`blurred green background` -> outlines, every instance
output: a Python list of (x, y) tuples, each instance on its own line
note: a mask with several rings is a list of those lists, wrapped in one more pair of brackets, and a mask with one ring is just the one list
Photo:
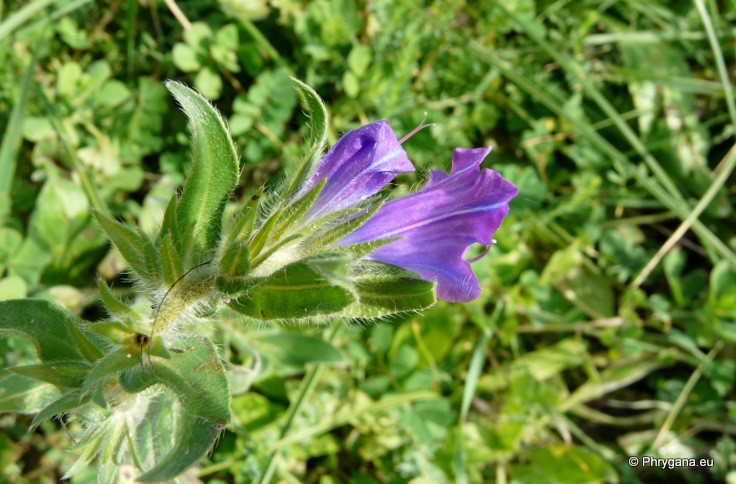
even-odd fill
[[(735, 151), (736, 114), (732, 89), (736, 4), (732, 1), (513, 1), (509, 2), (300, 0), (111, 0), (35, 0), (0, 4), (0, 298), (50, 297), (91, 321), (104, 317), (96, 297), (95, 275), (99, 272), (123, 297), (135, 298), (120, 261), (90, 218), (90, 206), (107, 206), (116, 216), (155, 232), (169, 198), (191, 163), (187, 122), (163, 86), (164, 79), (182, 80), (211, 98), (227, 119), (242, 159), (241, 193), (256, 185), (274, 185), (296, 162), (307, 125), (288, 77), (293, 75), (313, 86), (329, 106), (332, 143), (345, 131), (386, 118), (400, 137), (418, 124), (426, 111), (434, 125), (404, 143), (418, 173), (397, 177), (396, 194), (406, 193), (427, 178), (429, 168), (449, 170), (453, 148), (494, 145), (486, 164), (517, 184), (520, 191), (489, 255), (473, 265), (484, 292), (480, 299), (364, 326), (255, 328), (224, 311), (213, 322), (224, 357), (233, 362), (234, 420), (207, 461), (188, 475), (189, 482), (256, 483), (273, 455), (278, 466), (274, 483), (433, 483), (736, 482), (736, 404), (734, 400), (736, 321)], [(0, 482), (55, 482), (70, 466), (70, 439), (56, 420), (28, 434), (29, 416), (0, 415)], [(332, 338), (343, 355), (316, 370), (291, 332)], [(712, 459), (712, 466), (683, 468), (629, 467), (629, 455)], [(274, 332), (273, 345), (262, 343), (259, 373), (247, 393), (253, 362), (237, 349), (255, 333)], [(35, 352), (24, 339), (0, 339), (0, 358), (4, 366), (32, 360)], [(283, 438), (279, 432), (306, 372), (315, 386)], [(96, 482), (94, 467), (72, 479), (73, 483)], [(16, 404), (0, 395), (0, 412)]]

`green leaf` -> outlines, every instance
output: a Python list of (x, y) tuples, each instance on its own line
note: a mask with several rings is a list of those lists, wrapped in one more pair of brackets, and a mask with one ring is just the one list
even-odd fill
[(154, 283), (159, 283), (157, 269), (160, 264), (156, 257), (155, 249), (149, 239), (144, 235), (108, 217), (97, 210), (93, 209), (93, 213), (100, 226), (127, 262), (132, 270), (144, 280)]
[(249, 291), (247, 295), (230, 301), (230, 307), (240, 313), (260, 321), (277, 320), (297, 320), (335, 313), (343, 309), (356, 299), (351, 291), (345, 287), (341, 280), (347, 270), (348, 258), (328, 254), (328, 255), (312, 257), (290, 264), (264, 279), (259, 286)]
[(219, 263), (219, 273), (215, 280), (216, 287), (222, 292), (226, 294), (238, 294), (242, 293), (253, 285), (252, 280), (244, 278), (250, 270), (250, 252), (247, 241), (243, 240), (235, 240), (226, 245), (225, 251)]
[(178, 224), (183, 227), (192, 226), (194, 247), (185, 247), (184, 255), (214, 247), (219, 239), (224, 205), (238, 183), (239, 165), (235, 149), (227, 129), (222, 118), (216, 109), (202, 96), (178, 82), (168, 81), (166, 86), (179, 102), (188, 115), (192, 132), (194, 158), (191, 171), (185, 182), (181, 197), (177, 205), (177, 214)]
[(175, 244), (171, 233), (167, 233), (163, 239), (160, 250), (162, 270), (164, 281), (167, 287), (170, 287), (185, 273), (182, 261), (175, 247)]
[(215, 41), (210, 48), (210, 54), (213, 60), (217, 63), (219, 67), (226, 69), (231, 72), (240, 72), (240, 67), (237, 54), (239, 45), (239, 40), (238, 29), (235, 24), (228, 24), (219, 29), (215, 36)]
[(25, 298), (28, 293), (28, 288), (25, 280), (18, 276), (11, 276), (0, 279), (0, 300), (16, 299)]
[(682, 283), (682, 272), (685, 266), (687, 258), (684, 250), (676, 249), (665, 256), (663, 263), (663, 269), (675, 303), (680, 307), (684, 307), (686, 302), (683, 296)]
[(157, 461), (155, 466), (136, 478), (140, 482), (159, 482), (171, 480), (204, 458), (214, 444), (221, 430), (220, 426), (213, 426), (201, 418), (185, 413), (180, 419), (175, 440), (175, 445), (171, 451)]
[(64, 17), (56, 24), (55, 28), (64, 42), (74, 49), (79, 50), (88, 48), (90, 44), (88, 38), (86, 30), (80, 29), (75, 21), (70, 17)]
[(259, 286), (263, 281), (257, 278), (235, 278), (224, 276), (218, 276), (215, 280), (215, 284), (218, 290), (223, 293), (229, 295), (242, 295), (250, 290)]
[(16, 10), (10, 15), (6, 16), (0, 24), (0, 40), (4, 40), (9, 35), (16, 31), (18, 27), (24, 24), (31, 18), (51, 5), (55, 1), (51, 0), (37, 0), (23, 5), (23, 7)]
[(80, 387), (86, 374), (91, 369), (89, 365), (78, 362), (80, 361), (62, 362), (52, 362), (8, 368), (12, 373), (48, 383), (58, 386), (63, 387), (75, 388)]
[(142, 349), (134, 353), (130, 347), (121, 347), (110, 352), (98, 361), (87, 375), (83, 383), (82, 389), (86, 394), (97, 384), (114, 373), (141, 365), (141, 355)]
[(35, 207), (30, 222), (29, 233), (46, 248), (51, 252), (56, 262), (65, 260), (68, 256), (69, 248), (72, 242), (88, 224), (89, 218), (89, 205), (84, 192), (77, 184), (53, 174), (46, 181), (37, 198)]
[(371, 52), (370, 47), (360, 44), (356, 44), (351, 50), (348, 56), (347, 61), (349, 67), (359, 78), (363, 75), (370, 64), (371, 60)]
[(528, 465), (514, 465), (513, 472), (515, 481), (522, 482), (544, 482), (552, 484), (568, 484), (601, 483), (615, 481), (618, 476), (610, 464), (592, 451), (578, 446), (559, 444), (529, 451), (525, 457), (532, 463)]
[(0, 302), (0, 335), (4, 333), (17, 333), (30, 338), (36, 348), (39, 357), (42, 362), (60, 361), (76, 361), (85, 362), (84, 358), (75, 344), (70, 329), (70, 324), (79, 324), (80, 320), (72, 315), (64, 308), (48, 301), (37, 299), (23, 299), (21, 300), (9, 300)]
[(32, 287), (38, 284), (41, 274), (47, 266), (52, 260), (52, 254), (33, 237), (27, 237), (15, 253), (7, 265), (8, 276), (19, 276), (25, 281), (27, 286)]
[(149, 276), (149, 280), (158, 284), (162, 278), (162, 270), (161, 266), (160, 255), (152, 241), (150, 240), (148, 235), (139, 228), (136, 230), (142, 243), (141, 247), (144, 255), (145, 271)]
[(295, 192), (307, 179), (308, 175), (312, 172), (325, 149), (329, 126), (328, 113), (324, 103), (317, 93), (310, 86), (293, 77), (291, 79), (297, 91), (306, 115), (310, 118), (310, 134), (305, 152), (299, 167), (287, 185), (288, 189), (284, 193), (285, 198)]
[(95, 333), (86, 331), (85, 324), (80, 320), (68, 319), (67, 324), (74, 343), (76, 347), (88, 362), (94, 362), (101, 358), (103, 354), (101, 348), (104, 344)]
[(293, 332), (279, 332), (277, 333), (262, 333), (255, 336), (252, 341), (255, 348), (262, 354), (279, 364), (301, 367), (308, 363), (344, 363), (344, 357), (340, 351), (330, 343), (320, 338)]
[(98, 287), (100, 298), (108, 312), (111, 316), (124, 321), (142, 322), (142, 317), (135, 311), (116, 297), (105, 281), (101, 276), (98, 280)]
[(278, 68), (274, 70), (261, 72), (257, 77), (255, 84), (249, 88), (247, 94), (237, 96), (233, 103), (233, 114), (230, 119), (231, 128), (234, 136), (249, 136), (249, 144), (244, 155), (249, 161), (259, 162), (264, 150), (279, 145), (279, 139), (283, 136), (287, 122), (291, 119), (298, 101), (297, 96), (291, 86), (288, 69)]
[(23, 240), (22, 234), (16, 230), (8, 227), (0, 227), (0, 274), (2, 274), (5, 270), (6, 265), (20, 247)]
[(402, 345), (394, 355), (390, 362), (389, 369), (388, 367), (389, 372), (394, 378), (399, 379), (406, 377), (415, 369), (419, 361), (419, 356), (413, 347), (406, 345)]
[(266, 251), (259, 254), (252, 262), (252, 268), (256, 268), (262, 263), (264, 262), (275, 253), (281, 249), (289, 245), (294, 241), (302, 237), (302, 234), (297, 233), (281, 239), (282, 240), (276, 239), (278, 241), (273, 245)]
[(10, 412), (24, 414), (32, 414), (37, 412), (57, 399), (60, 394), (56, 387), (50, 384), (35, 380), (31, 380), (26, 377), (13, 374), (6, 374), (0, 378), (0, 412)]
[(562, 406), (563, 411), (578, 404), (599, 398), (611, 392), (628, 386), (672, 362), (661, 360), (651, 359), (653, 360), (635, 361), (631, 361), (623, 362), (616, 366), (611, 366), (600, 374), (600, 379), (590, 380), (578, 387)]
[(82, 395), (78, 390), (64, 395), (46, 407), (37, 414), (31, 422), (30, 424), (32, 428), (36, 427), (46, 420), (58, 414), (70, 411), (87, 403), (91, 399), (90, 395)]
[(137, 393), (157, 383), (164, 384), (176, 393), (184, 409), (191, 414), (218, 425), (225, 425), (229, 420), (229, 406), (230, 390), (224, 368), (213, 344), (204, 336), (182, 338), (176, 343), (184, 350), (180, 353), (172, 353), (170, 359), (154, 359), (152, 371), (147, 373), (138, 366), (120, 376), (120, 381), (126, 391), (133, 393)]
[(351, 279), (359, 300), (346, 308), (338, 314), (346, 317), (371, 319), (409, 311), (417, 311), (429, 308), (436, 303), (435, 283), (411, 277), (390, 275), (364, 275)]
[(192, 47), (185, 43), (176, 43), (172, 50), (172, 58), (175, 65), (184, 72), (192, 72), (198, 70), (201, 66), (201, 65), (196, 52)]
[(104, 83), (99, 90), (94, 96), (95, 101), (102, 106), (110, 107), (114, 107), (131, 98), (131, 92), (123, 82), (115, 79), (113, 79)]
[(184, 41), (197, 50), (204, 50), (213, 37), (213, 33), (209, 25), (204, 22), (199, 21), (191, 24), (190, 28), (186, 29), (184, 33)]
[(222, 92), (222, 86), (223, 88), (222, 79), (219, 73), (209, 65), (206, 65), (199, 70), (195, 77), (194, 82), (195, 86), (199, 89), (202, 94), (208, 98), (214, 100), (219, 99)]
[[(126, 421), (121, 419), (115, 422), (106, 429), (105, 437), (98, 455), (98, 462), (105, 464), (109, 463), (118, 464), (124, 462), (123, 457), (119, 452), (122, 443), (126, 440), (126, 436), (130, 433)], [(101, 472), (98, 471), (98, 482), (101, 482)]]
[(715, 265), (710, 275), (710, 280), (709, 305), (715, 308), (721, 308), (725, 310), (736, 310), (736, 271), (733, 266), (724, 260)]
[(178, 341), (183, 347), (183, 352), (173, 354), (170, 360), (155, 359), (153, 367), (147, 374), (138, 365), (122, 375), (119, 381), (125, 390), (132, 393), (137, 393), (155, 384), (162, 384), (173, 390), (182, 405), (182, 414), (178, 421), (178, 428), (174, 447), (164, 456), (157, 460), (154, 467), (137, 478), (141, 482), (152, 482), (172, 479), (202, 459), (210, 449), (220, 431), (229, 421), (230, 386), (215, 346), (205, 337), (186, 337)]
[[(144, 363), (148, 346), (137, 342), (138, 334), (147, 334), (147, 328), (145, 333), (138, 333), (126, 327), (109, 327), (100, 329), (108, 329), (110, 334), (110, 340), (115, 340), (120, 346), (110, 351), (96, 361), (93, 367), (86, 376), (82, 388), (84, 392), (88, 392), (105, 379), (115, 373), (138, 366), (140, 368)], [(170, 359), (171, 355), (166, 348), (161, 336), (155, 334), (150, 347), (150, 355), (165, 359)], [(92, 327), (104, 324), (105, 323), (97, 323)]]
[(85, 469), (98, 452), (104, 440), (105, 434), (102, 432), (98, 432), (91, 435), (88, 440), (81, 444), (81, 453), (77, 456), (77, 460), (61, 479), (67, 479)]
[(344, 92), (348, 96), (352, 98), (356, 98), (360, 92), (361, 87), (360, 82), (358, 78), (354, 73), (350, 71), (346, 71), (343, 75), (342, 80), (342, 84)]

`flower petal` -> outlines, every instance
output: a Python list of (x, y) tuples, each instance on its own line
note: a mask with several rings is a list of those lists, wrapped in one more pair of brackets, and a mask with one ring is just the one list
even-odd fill
[(412, 172), (414, 168), (387, 121), (378, 121), (349, 132), (340, 139), (328, 152), (308, 181), (297, 193), (297, 198), (302, 196), (322, 180), (326, 178), (327, 182), (307, 215), (305, 220), (314, 220), (319, 217), (354, 205), (378, 192), (395, 177), (397, 173)]
[(519, 193), (517, 187), (492, 169), (480, 169), (480, 164), (491, 148), (476, 149), (456, 149), (453, 155), (453, 166), (450, 174), (433, 170), (429, 181), (420, 191), (385, 204), (377, 213), (362, 226), (338, 242), (342, 246), (373, 240), (399, 236), (404, 238), (384, 246), (369, 254), (368, 259), (399, 266), (417, 273), (424, 279), (437, 281), (438, 297), (451, 302), (467, 302), (480, 296), (479, 283), (464, 256), (472, 243), (493, 244), (493, 236), (508, 212), (508, 202)]

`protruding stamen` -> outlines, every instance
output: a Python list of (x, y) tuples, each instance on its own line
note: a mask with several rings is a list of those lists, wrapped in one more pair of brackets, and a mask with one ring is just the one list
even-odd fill
[(427, 118), (427, 112), (424, 112), (424, 117), (422, 121), (419, 125), (406, 135), (398, 142), (402, 144), (418, 132), (423, 129), (427, 127), (433, 126), (436, 124), (432, 123), (428, 124), (424, 124)]
[(490, 245), (486, 246), (485, 250), (478, 256), (470, 260), (467, 260), (468, 263), (472, 263), (477, 261), (481, 259), (487, 255), (492, 245), (498, 243), (498, 241), (494, 239), (492, 239), (492, 241)]

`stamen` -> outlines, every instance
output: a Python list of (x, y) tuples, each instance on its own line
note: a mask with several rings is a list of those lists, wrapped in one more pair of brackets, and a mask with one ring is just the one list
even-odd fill
[(427, 112), (425, 112), (424, 117), (421, 123), (409, 133), (399, 140), (399, 143), (402, 144), (418, 132), (423, 129), (427, 127), (433, 126), (436, 124), (432, 123), (428, 124), (424, 124), (427, 118)]
[(492, 245), (497, 243), (497, 240), (493, 239), (492, 240), (491, 245), (486, 246), (486, 249), (478, 256), (470, 260), (465, 261), (471, 263), (475, 262), (481, 259), (486, 255), (487, 255)]

